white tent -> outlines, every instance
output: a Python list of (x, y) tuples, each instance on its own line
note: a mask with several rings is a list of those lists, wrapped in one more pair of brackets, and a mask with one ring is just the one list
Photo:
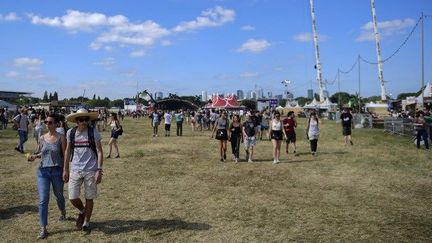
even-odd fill
[(319, 105), (319, 108), (322, 109), (332, 110), (333, 109), (338, 105), (336, 104), (331, 102), (328, 98), (329, 97), (327, 97), (324, 102)]
[(285, 108), (292, 108), (291, 104), (288, 102), (286, 102)]
[(312, 102), (308, 104), (307, 104), (302, 108), (306, 108), (313, 109), (319, 108), (319, 104), (315, 98), (314, 98)]

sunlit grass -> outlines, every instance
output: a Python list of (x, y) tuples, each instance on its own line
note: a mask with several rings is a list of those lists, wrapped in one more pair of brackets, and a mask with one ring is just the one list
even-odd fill
[[(140, 241), (165, 242), (180, 241), (184, 242), (283, 241), (432, 241), (432, 189), (430, 153), (424, 150), (417, 150), (411, 141), (373, 129), (354, 129), (354, 147), (343, 145), (340, 125), (330, 121), (323, 121), (317, 157), (312, 157), (309, 152), (309, 145), (304, 136), (305, 120), (300, 119), (297, 132), (298, 156), (282, 153), (280, 165), (271, 165), (272, 158), (271, 143), (267, 141), (258, 141), (254, 158), (256, 163), (233, 164), (230, 146), (226, 163), (219, 161), (218, 144), (207, 131), (191, 133), (190, 126), (184, 126), (183, 137), (175, 137), (175, 123), (169, 137), (165, 137), (162, 125), (158, 137), (153, 138), (149, 119), (134, 120), (127, 118), (123, 125), (125, 131), (119, 140), (121, 159), (105, 159), (105, 175), (98, 191), (93, 217), (93, 231), (88, 235), (73, 230), (76, 211), (67, 203), (69, 221), (62, 223), (56, 222), (57, 212), (54, 197), (50, 200), (49, 223), (50, 241)], [(27, 242), (35, 240), (38, 229), (38, 202), (35, 173), (38, 163), (28, 164), (23, 156), (12, 149), (18, 140), (13, 130), (0, 130), (0, 233), (5, 241)], [(109, 131), (102, 133), (105, 155), (107, 155)], [(26, 148), (31, 150), (36, 148), (34, 139), (29, 139)], [(240, 158), (244, 160), (244, 151)]]

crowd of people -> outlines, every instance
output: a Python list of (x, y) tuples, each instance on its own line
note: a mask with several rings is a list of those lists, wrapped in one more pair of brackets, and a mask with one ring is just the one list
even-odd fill
[[(104, 159), (120, 158), (118, 140), (123, 130), (121, 123), (125, 114), (121, 112), (111, 113), (105, 110), (94, 112), (90, 112), (84, 109), (79, 109), (76, 113), (67, 114), (63, 111), (57, 112), (49, 112), (42, 110), (34, 110), (29, 114), (28, 108), (23, 108), (13, 118), (13, 127), (19, 135), (19, 140), (15, 149), (20, 153), (24, 153), (24, 146), (28, 138), (29, 127), (32, 127), (33, 135), (37, 145), (37, 150), (27, 158), (29, 162), (41, 159), (37, 172), (37, 181), (39, 196), (39, 221), (41, 228), (37, 238), (42, 239), (48, 237), (48, 204), (51, 184), (60, 214), (59, 221), (64, 221), (66, 217), (65, 201), (63, 193), (64, 183), (68, 183), (70, 203), (77, 209), (76, 228), (82, 230), (90, 230), (90, 222), (93, 210), (94, 200), (97, 194), (97, 186), (102, 180)], [(159, 126), (163, 121), (166, 138), (171, 136), (171, 124), (176, 123), (176, 136), (183, 136), (183, 124), (191, 125), (192, 132), (207, 130), (212, 134), (209, 138), (218, 140), (218, 151), (221, 163), (227, 160), (228, 143), (230, 143), (233, 159), (236, 164), (241, 162), (240, 156), (242, 142), (246, 162), (254, 163), (254, 149), (257, 144), (257, 140), (271, 141), (272, 145), (273, 164), (280, 164), (282, 143), (285, 142), (285, 153), (298, 155), (296, 145), (298, 126), (294, 112), (290, 111), (285, 118), (281, 119), (281, 114), (277, 111), (266, 110), (261, 112), (250, 110), (243, 114), (224, 110), (218, 111), (208, 110), (200, 112), (186, 111), (167, 111), (155, 110), (147, 114), (152, 127), (153, 137), (159, 137)], [(306, 124), (305, 135), (310, 145), (310, 152), (311, 156), (317, 156), (318, 144), (321, 128), (321, 121), (317, 112), (311, 112)], [(340, 116), (343, 136), (345, 145), (353, 145), (352, 137), (353, 117), (349, 109), (345, 109)], [(417, 132), (417, 139), (423, 138), (428, 150), (426, 123), (423, 112), (418, 112), (413, 123)], [(104, 158), (101, 139), (101, 134), (108, 126), (111, 132), (108, 144), (108, 155)], [(84, 191), (84, 201), (80, 198), (82, 187)], [(130, 112), (131, 117), (138, 116)], [(68, 124), (76, 124), (69, 128)], [(419, 141), (416, 147), (420, 147)]]

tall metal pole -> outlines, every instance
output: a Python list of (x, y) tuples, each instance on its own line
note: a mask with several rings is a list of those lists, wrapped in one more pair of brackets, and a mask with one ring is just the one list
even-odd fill
[(378, 31), (377, 20), (375, 8), (375, 0), (371, 0), (371, 4), (373, 21), (374, 32), (376, 45), (377, 58), (378, 62), (378, 77), (380, 81), (381, 89), (381, 100), (384, 101), (386, 100), (386, 94), (384, 85), (383, 66), (381, 56), (380, 39)]
[(358, 97), (359, 111), (357, 112), (361, 113), (361, 73), (360, 58), (360, 54), (358, 57), (357, 63), (358, 61)]
[(320, 102), (323, 102), (325, 98), (324, 95), (325, 86), (322, 77), (321, 67), (319, 50), (318, 41), (318, 37), (316, 29), (316, 24), (314, 6), (313, 0), (310, 0), (310, 4), (312, 23), (312, 27), (313, 35), (315, 50), (315, 58), (316, 64), (315, 66), (317, 74), (317, 80), (319, 84), (319, 90)]
[(341, 107), (341, 95), (340, 91), (341, 93), (340, 88), (340, 69), (338, 68), (337, 76), (338, 84), (338, 105), (340, 109)]
[(421, 39), (421, 44), (422, 52), (421, 56), (422, 60), (421, 59), (422, 70), (421, 68), (422, 76), (422, 88), (421, 86), (422, 93), (421, 98), (422, 96), (422, 105), (424, 108), (424, 89), (423, 89), (425, 84), (424, 83), (424, 14), (422, 11), (421, 16), (422, 22)]

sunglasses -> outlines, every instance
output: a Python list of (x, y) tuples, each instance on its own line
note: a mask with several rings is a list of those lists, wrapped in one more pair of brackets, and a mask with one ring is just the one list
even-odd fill
[(89, 120), (90, 119), (82, 118), (78, 118), (77, 121), (80, 122), (88, 122)]
[(50, 125), (54, 123), (53, 121), (49, 121), (45, 120), (44, 123)]

